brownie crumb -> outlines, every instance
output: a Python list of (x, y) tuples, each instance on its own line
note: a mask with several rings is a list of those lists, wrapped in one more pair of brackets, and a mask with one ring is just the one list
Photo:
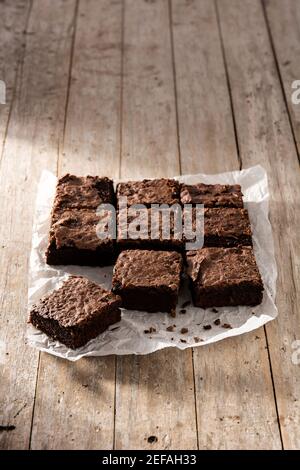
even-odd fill
[(155, 443), (159, 440), (158, 439), (156, 436), (152, 435), (153, 436), (149, 436), (147, 440), (148, 442), (149, 443)]
[(220, 325), (220, 319), (216, 319), (214, 322), (214, 323), (216, 326)]
[(150, 334), (154, 332), (156, 332), (156, 328), (152, 327), (151, 326), (148, 330), (144, 330), (145, 335), (146, 334)]
[(204, 325), (203, 328), (205, 330), (210, 330), (212, 328), (211, 325)]
[(186, 309), (180, 309), (180, 314), (185, 314), (186, 313)]
[(172, 342), (174, 339), (172, 336), (171, 338)]
[(183, 339), (181, 339), (179, 340), (183, 343), (186, 343), (187, 341)]
[(202, 339), (198, 337), (194, 337), (194, 340), (197, 344), (199, 342), (203, 342), (203, 339)]
[(188, 328), (182, 328), (180, 332), (182, 333), (180, 334), (186, 334), (188, 332)]
[(225, 323), (221, 326), (226, 329), (231, 329), (232, 327), (230, 324), (226, 323)]
[(168, 326), (166, 329), (166, 331), (173, 332), (174, 330), (174, 326), (170, 325), (172, 326)]
[(216, 308), (212, 308), (212, 312), (214, 313), (218, 313), (218, 310)]
[(191, 304), (191, 301), (186, 301), (182, 304), (181, 308), (182, 306), (183, 309)]
[(173, 311), (172, 309), (170, 313), (169, 313), (171, 317), (175, 318), (176, 316), (176, 312), (174, 308)]

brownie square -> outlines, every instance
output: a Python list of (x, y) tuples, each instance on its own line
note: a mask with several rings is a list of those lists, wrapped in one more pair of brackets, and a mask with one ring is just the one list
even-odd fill
[(204, 211), (204, 246), (220, 246), (229, 247), (241, 245), (248, 245), (252, 246), (252, 235), (251, 226), (247, 209), (227, 208), (206, 208)]
[(141, 181), (131, 181), (123, 183), (119, 183), (117, 186), (117, 201), (122, 196), (127, 196), (127, 205), (130, 206), (136, 204), (143, 204), (147, 207), (149, 207), (153, 204), (166, 204), (170, 205), (180, 202), (180, 186), (179, 182), (173, 179), (168, 179), (163, 178), (159, 179), (152, 179), (154, 180), (145, 179)]
[(59, 264), (96, 265), (102, 266), (112, 264), (114, 260), (114, 241), (109, 238), (101, 240), (97, 236), (96, 229), (101, 217), (96, 214), (97, 209), (100, 204), (109, 204), (114, 205), (115, 200), (113, 183), (108, 177), (89, 176), (83, 177), (67, 174), (58, 180), (52, 212), (51, 226), (48, 247), (46, 253), (46, 263), (55, 265)]
[(252, 248), (245, 246), (236, 248), (203, 248), (199, 250), (191, 251), (187, 252), (188, 274), (190, 278), (193, 301), (195, 306), (204, 308), (213, 307), (245, 305), (253, 306), (261, 303), (263, 295), (263, 285)]
[(177, 252), (146, 250), (128, 250), (122, 252), (118, 258), (114, 269), (112, 285), (112, 291), (122, 297), (122, 307), (133, 310), (141, 310), (149, 312), (171, 312), (175, 309), (178, 297), (182, 267), (182, 256)]
[(204, 204), (205, 207), (228, 207), (243, 208), (243, 203), (242, 194), (240, 185), (223, 185), (219, 184), (211, 185), (200, 183), (192, 185), (182, 184), (181, 187), (180, 198), (182, 204)]
[[(174, 250), (179, 251), (183, 248), (182, 231), (177, 232), (175, 229), (174, 216), (174, 212), (166, 213), (163, 217), (161, 212), (154, 214), (152, 210), (148, 208), (143, 210), (146, 211), (146, 218), (141, 221), (145, 223), (140, 224), (141, 219), (141, 215), (140, 211), (134, 211), (126, 213), (126, 209), (122, 209), (118, 211), (117, 219), (118, 223), (117, 242), (117, 247), (119, 251), (130, 249), (146, 249), (150, 250), (154, 249), (163, 250)], [(164, 217), (168, 220), (169, 230), (167, 234), (162, 230)], [(131, 227), (134, 227), (134, 232), (130, 232)], [(180, 218), (180, 227), (182, 222)], [(165, 229), (168, 228), (164, 225)]]
[(35, 305), (32, 308), (29, 315), (29, 321), (38, 329), (45, 333), (50, 337), (61, 342), (70, 348), (75, 349), (80, 347), (106, 330), (108, 326), (120, 321), (121, 317), (120, 309), (121, 299), (109, 291), (81, 276), (70, 276), (60, 288), (45, 296)]
[(83, 177), (67, 174), (58, 180), (53, 208), (53, 218), (57, 220), (56, 213), (60, 214), (65, 209), (95, 209), (102, 203), (107, 203), (114, 204), (114, 194), (113, 181), (106, 177), (90, 176)]
[(81, 210), (74, 209), (70, 210), (66, 210), (60, 214), (58, 220), (52, 224), (50, 231), (49, 244), (46, 253), (46, 262), (51, 265), (71, 264), (80, 265), (101, 266), (113, 264), (114, 258), (114, 241), (110, 238), (100, 239), (97, 234), (97, 226), (100, 221), (100, 216), (93, 210)]

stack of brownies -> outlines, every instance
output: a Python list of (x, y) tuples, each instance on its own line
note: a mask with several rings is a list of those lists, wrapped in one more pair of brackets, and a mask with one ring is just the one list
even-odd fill
[[(201, 308), (241, 305), (258, 305), (262, 300), (263, 286), (252, 248), (251, 227), (247, 211), (243, 205), (242, 193), (240, 185), (208, 185), (204, 184), (186, 185), (172, 179), (145, 180), (118, 184), (115, 195), (112, 181), (107, 178), (66, 175), (58, 181), (56, 195), (53, 207), (49, 243), (46, 255), (46, 263), (56, 265), (72, 264), (101, 266), (115, 263), (111, 292), (79, 276), (70, 276), (61, 288), (46, 296), (31, 309), (29, 321), (40, 330), (72, 348), (80, 347), (103, 331), (110, 325), (120, 320), (120, 307), (151, 312), (175, 312), (182, 275), (185, 268), (189, 278), (194, 305)], [(137, 204), (143, 204), (149, 211), (152, 204), (204, 205), (204, 248), (186, 252), (184, 242), (174, 237), (172, 225), (169, 239), (165, 239), (160, 226), (156, 239), (150, 238), (142, 233), (136, 237), (124, 236), (121, 221), (124, 208), (123, 201), (126, 195), (126, 209)], [(99, 220), (98, 205), (105, 203), (116, 208), (118, 225), (116, 241), (111, 237), (99, 238), (97, 231)]]

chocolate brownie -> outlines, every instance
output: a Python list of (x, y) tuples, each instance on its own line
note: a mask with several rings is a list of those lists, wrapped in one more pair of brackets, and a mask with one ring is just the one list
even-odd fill
[(90, 176), (83, 177), (67, 174), (58, 180), (53, 208), (53, 218), (57, 221), (57, 217), (56, 213), (60, 214), (65, 209), (95, 209), (102, 203), (107, 203), (114, 204), (114, 194), (113, 181), (106, 177)]
[[(252, 246), (252, 235), (251, 226), (247, 209), (229, 208), (204, 208), (204, 247), (215, 246), (229, 247), (241, 245), (247, 245)], [(195, 220), (196, 222), (196, 209), (193, 207), (193, 232), (196, 232)], [(185, 236), (185, 241), (188, 241)]]
[(49, 243), (46, 253), (46, 262), (53, 265), (62, 264), (91, 265), (97, 265), (102, 266), (112, 264), (114, 260), (114, 241), (110, 238), (100, 240), (97, 236), (96, 229), (101, 217), (96, 214), (97, 207), (101, 204), (109, 204), (114, 205), (115, 199), (113, 186), (113, 182), (106, 177), (91, 176), (81, 177), (68, 174), (58, 180), (52, 214), (52, 219), (50, 232)]
[(46, 262), (51, 265), (69, 264), (82, 265), (101, 266), (113, 264), (114, 258), (114, 241), (109, 236), (105, 239), (100, 239), (97, 234), (97, 226), (101, 218), (95, 211), (71, 209), (73, 210), (67, 210), (61, 213), (57, 221), (53, 223), (50, 231), (49, 244), (46, 253)]
[(182, 184), (181, 189), (180, 196), (182, 204), (204, 204), (205, 207), (228, 207), (243, 208), (243, 203), (242, 194), (240, 185), (223, 185), (219, 184), (211, 185), (201, 183), (193, 185)]
[(227, 306), (246, 305), (254, 306), (262, 302), (263, 290), (263, 285), (252, 248), (248, 246), (233, 248), (203, 248), (199, 250), (191, 251), (187, 252), (188, 272), (191, 282), (191, 287), (194, 306), (203, 308)]
[(75, 349), (80, 347), (106, 330), (108, 326), (120, 321), (121, 317), (120, 309), (121, 303), (121, 298), (117, 296), (85, 278), (80, 276), (70, 276), (60, 288), (45, 296), (35, 305), (32, 308), (29, 315), (29, 321), (38, 329), (45, 333), (50, 337), (61, 342), (70, 348)]
[(119, 210), (117, 218), (118, 222), (117, 247), (120, 251), (126, 249), (144, 249), (175, 250), (179, 251), (183, 248), (182, 231), (182, 221), (179, 217), (179, 228), (177, 228), (174, 218), (174, 213), (180, 217), (180, 212), (166, 211), (164, 215), (161, 211), (154, 213), (152, 209), (147, 208), (142, 211), (133, 211), (131, 206), (126, 215), (127, 209), (123, 209)]
[(177, 302), (180, 283), (180, 277), (182, 269), (182, 256), (177, 252), (146, 250), (128, 250), (122, 252), (118, 258), (114, 269), (112, 285), (112, 291), (122, 297), (122, 306), (128, 309), (137, 310), (142, 310), (150, 312), (172, 312), (175, 308)]
[(180, 202), (180, 186), (179, 182), (173, 179), (168, 179), (162, 178), (160, 179), (152, 179), (154, 180), (145, 179), (141, 181), (130, 181), (123, 183), (119, 183), (117, 186), (117, 200), (119, 200), (120, 196), (127, 196), (127, 205), (130, 206), (134, 204), (143, 204), (149, 208), (152, 204), (166, 204), (170, 205)]
[(227, 208), (208, 208), (204, 210), (204, 246), (221, 246), (228, 247), (240, 245), (252, 245), (252, 235), (251, 226), (247, 209)]

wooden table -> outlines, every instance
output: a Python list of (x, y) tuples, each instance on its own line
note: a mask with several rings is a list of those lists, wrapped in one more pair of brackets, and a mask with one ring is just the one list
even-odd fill
[[(0, 447), (23, 449), (134, 449), (245, 449), (295, 449), (300, 447), (300, 366), (295, 340), (300, 340), (299, 302), (300, 268), (300, 176), (299, 171), (300, 105), (291, 104), (292, 81), (300, 78), (299, 46), (300, 4), (299, 0), (216, 0), (32, 0), (7, 0), (0, 3), (1, 48), (0, 53), (0, 77), (7, 85), (7, 105), (0, 105), (1, 270), (0, 391)], [(127, 178), (170, 176), (181, 173), (218, 172), (248, 167), (260, 163), (268, 171), (271, 194), (270, 214), (274, 232), (276, 255), (279, 272), (277, 288), (278, 319), (252, 333), (209, 346), (186, 350), (166, 349), (147, 356), (90, 358), (71, 363), (34, 350), (25, 344), (27, 278), (33, 211), (38, 179), (44, 168), (58, 173), (95, 174)]]

